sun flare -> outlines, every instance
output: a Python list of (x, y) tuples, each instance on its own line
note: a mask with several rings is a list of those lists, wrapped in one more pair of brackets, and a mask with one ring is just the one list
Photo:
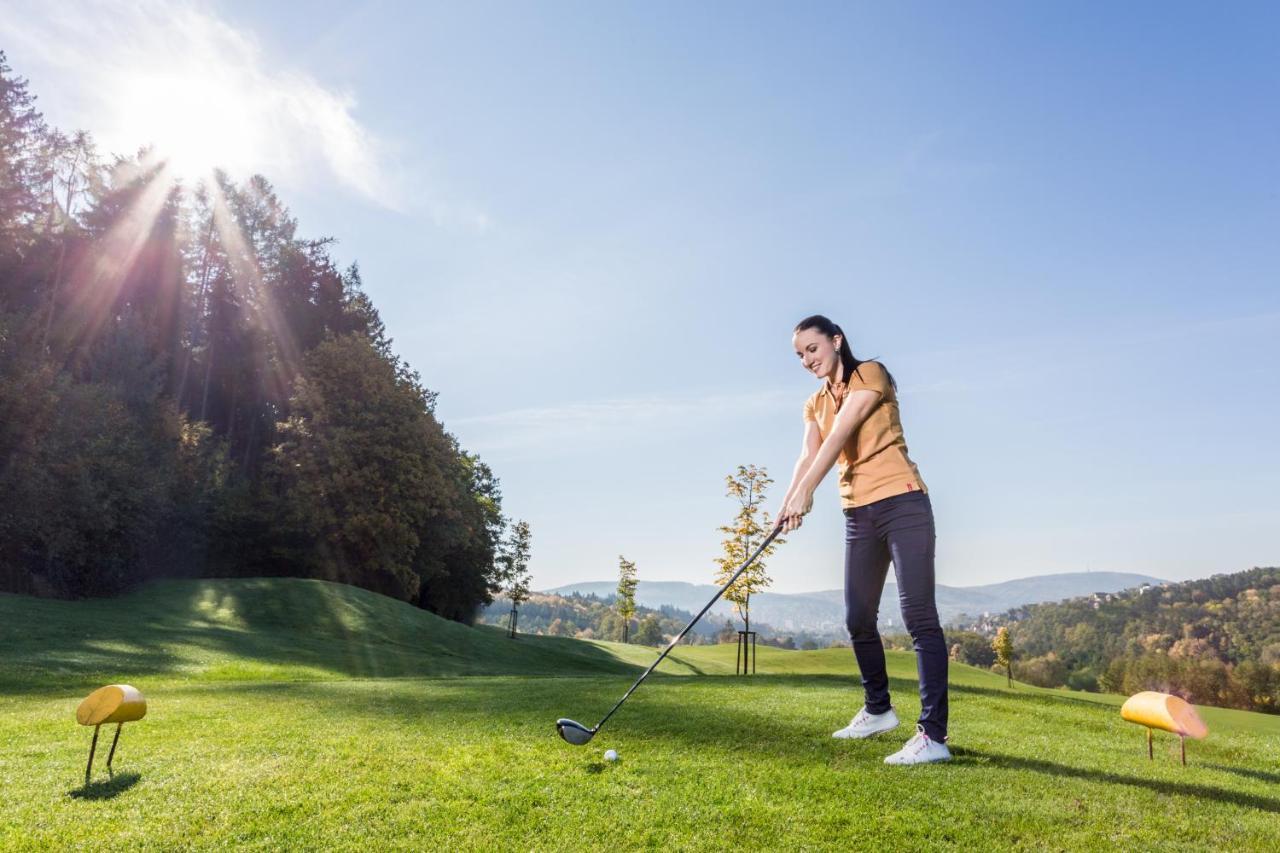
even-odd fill
[(166, 161), (171, 174), (185, 183), (197, 183), (209, 177), (216, 167), (237, 176), (256, 170), (255, 152), (260, 150), (251, 113), (233, 87), (213, 76), (171, 74), (139, 76), (120, 95), (117, 106), (122, 124), (135, 129), (141, 144), (153, 146), (156, 159)]

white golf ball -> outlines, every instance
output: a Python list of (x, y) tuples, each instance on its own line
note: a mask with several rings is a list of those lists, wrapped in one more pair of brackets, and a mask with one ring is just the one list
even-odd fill
[(609, 749), (604, 753), (604, 758), (609, 761), (616, 761), (618, 758), (618, 754), (614, 749)]

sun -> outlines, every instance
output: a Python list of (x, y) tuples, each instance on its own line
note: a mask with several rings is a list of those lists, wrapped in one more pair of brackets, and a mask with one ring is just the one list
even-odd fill
[(156, 157), (166, 162), (171, 175), (185, 183), (194, 184), (206, 180), (217, 167), (233, 174), (243, 174), (254, 170), (255, 162), (261, 156), (260, 135), (245, 99), (227, 80), (211, 75), (153, 73), (135, 77), (127, 87), (122, 87), (116, 107), (122, 126), (129, 128), (142, 145), (152, 146)]

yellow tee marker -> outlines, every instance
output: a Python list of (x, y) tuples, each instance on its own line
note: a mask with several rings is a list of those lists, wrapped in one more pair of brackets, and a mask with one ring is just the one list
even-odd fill
[(145, 716), (147, 707), (145, 699), (139, 690), (129, 685), (108, 685), (95, 691), (82, 701), (75, 714), (79, 725), (95, 727), (84, 783), (88, 787), (100, 726), (104, 724), (117, 723), (117, 728), (108, 759), (108, 770), (111, 775), (113, 759), (123, 723), (138, 720)]
[(1177, 696), (1153, 691), (1145, 691), (1132, 695), (1121, 707), (1121, 716), (1125, 720), (1146, 726), (1149, 757), (1153, 760), (1152, 729), (1158, 728), (1178, 735), (1180, 739), (1182, 764), (1186, 765), (1185, 750), (1185, 736), (1203, 740), (1209, 732), (1192, 705)]

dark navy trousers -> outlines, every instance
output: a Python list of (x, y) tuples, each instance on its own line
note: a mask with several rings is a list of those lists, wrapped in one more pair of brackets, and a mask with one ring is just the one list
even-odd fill
[(864, 685), (866, 710), (877, 715), (890, 709), (890, 697), (884, 650), (877, 626), (878, 609), (889, 564), (894, 566), (903, 620), (916, 652), (921, 704), (920, 722), (929, 738), (942, 743), (947, 735), (948, 699), (948, 654), (935, 603), (935, 525), (931, 502), (927, 493), (911, 491), (846, 510), (845, 596), (846, 622)]

